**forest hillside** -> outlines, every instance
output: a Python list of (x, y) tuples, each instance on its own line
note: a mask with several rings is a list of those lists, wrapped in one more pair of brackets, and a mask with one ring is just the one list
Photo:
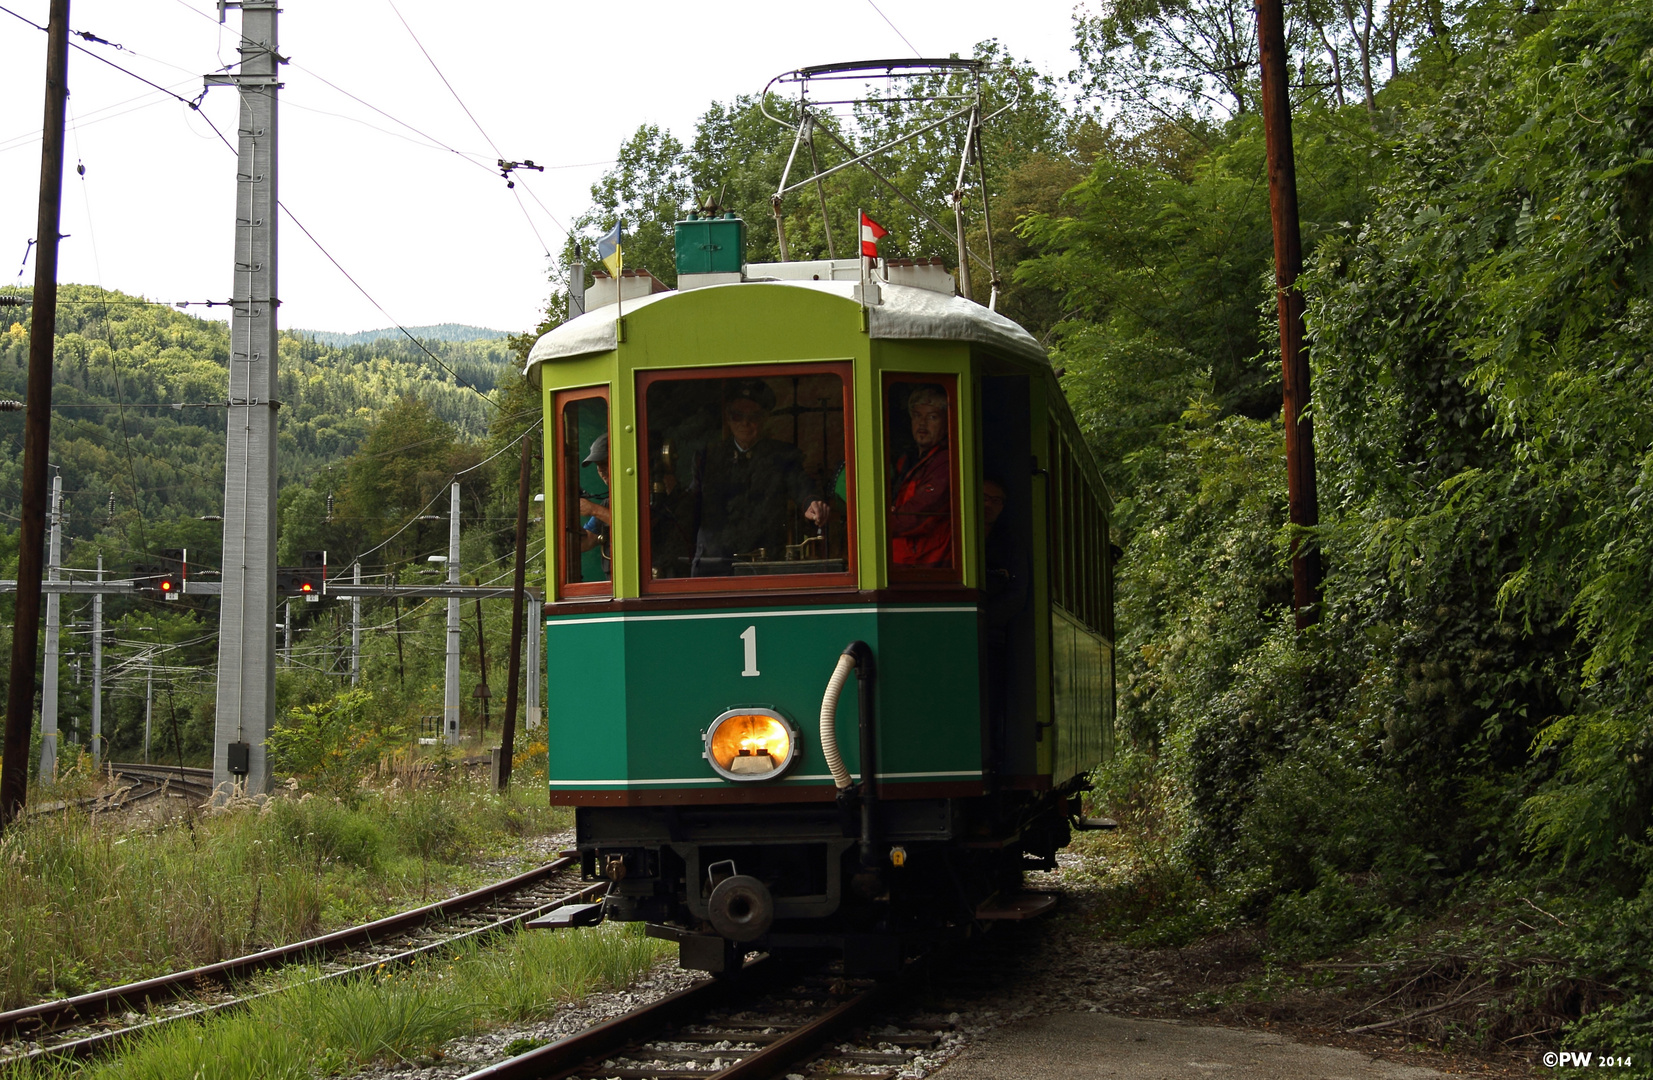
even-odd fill
[[(450, 340), (397, 335), (348, 345), (326, 345), (310, 334), (282, 332), (279, 345), (279, 563), (297, 567), (306, 551), (325, 551), (335, 576), (361, 554), (367, 581), (421, 576), (425, 555), (446, 549), (447, 484), (463, 469), (466, 580), (484, 572), (510, 549), (518, 462), (509, 454), (506, 510), (495, 509), (490, 440), (515, 438), (533, 404), (523, 399), (519, 351), (492, 331), (467, 340), (449, 323)], [(93, 576), (100, 556), (109, 578), (125, 578), (165, 549), (186, 549), (190, 580), (215, 581), (220, 567), (228, 326), (117, 292), (70, 284), (59, 289), (51, 464), (65, 492), (64, 565), (81, 578)], [(140, 755), (151, 684), (159, 686), (168, 729), (150, 734), (170, 759), (202, 760), (210, 746), (216, 644), (216, 600), (186, 594), (173, 602), (142, 596), (110, 596), (104, 604), (110, 696), (103, 728), (114, 754)], [(388, 683), (383, 709), (419, 715), (431, 711), (429, 684), (441, 661), (439, 603), (368, 607), (368, 671)], [(347, 605), (328, 602), (293, 609), (290, 649), (284, 608), (278, 695), (283, 709), (332, 696), (349, 664)], [(88, 738), (90, 596), (73, 596), (63, 601), (62, 719), (71, 742)], [(23, 415), (0, 413), (0, 576), (15, 576)], [(28, 308), (0, 310), (0, 397), (23, 398), (26, 381)], [(488, 632), (504, 641), (509, 612), (488, 612)], [(511, 416), (511, 436), (500, 435), (502, 402)], [(472, 663), (467, 690), (487, 677)], [(0, 628), (0, 647), (9, 648), (9, 627)]]

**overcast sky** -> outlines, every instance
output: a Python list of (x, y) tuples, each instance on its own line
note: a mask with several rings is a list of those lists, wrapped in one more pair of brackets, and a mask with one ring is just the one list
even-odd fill
[[(1060, 76), (1071, 68), (1072, 0), (876, 0), (801, 5), (737, 0), (705, 5), (641, 1), (451, 3), (423, 0), (289, 0), (280, 18), (280, 48), (289, 59), (280, 100), (280, 198), (387, 314), (359, 292), (286, 219), (280, 223), (281, 326), (346, 331), (455, 321), (515, 332), (534, 325), (548, 295), (546, 249), (558, 250), (565, 225), (589, 205), (589, 189), (624, 138), (645, 122), (661, 124), (686, 141), (706, 105), (761, 90), (771, 76), (796, 67), (843, 60), (965, 53), (982, 38), (998, 38), (1014, 56)], [(97, 284), (167, 302), (228, 299), (231, 276), (236, 159), (188, 107), (81, 52), (72, 49), (60, 281)], [(124, 47), (124, 51), (71, 39), (188, 99), (200, 94), (202, 74), (235, 63), (240, 14), (232, 8), (222, 28), (210, 0), (73, 0), (70, 26)], [(0, 11), (0, 283), (33, 284), (33, 263), (18, 277), (27, 242), (35, 234), (46, 35)], [(490, 164), (501, 155), (548, 166), (518, 185), (526, 212)], [(233, 139), (237, 102), (232, 88), (214, 88), (201, 111)], [(48, 0), (0, 0), (4, 7), (44, 26)], [(458, 95), (456, 100), (413, 39), (415, 34)]]

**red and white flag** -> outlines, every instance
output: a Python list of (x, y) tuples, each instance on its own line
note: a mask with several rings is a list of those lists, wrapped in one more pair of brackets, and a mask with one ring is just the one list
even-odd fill
[(875, 259), (879, 256), (877, 240), (887, 234), (889, 231), (862, 212), (860, 222), (861, 246), (861, 254), (865, 257)]

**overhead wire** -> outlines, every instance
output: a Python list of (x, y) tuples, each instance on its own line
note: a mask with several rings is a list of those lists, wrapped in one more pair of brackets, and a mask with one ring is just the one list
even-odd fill
[[(451, 376), (461, 386), (469, 389), (484, 401), (497, 409), (497, 404), (479, 389), (464, 380), (461, 376), (427, 348), (382, 306), (332, 255), (284, 203), (278, 200), (277, 205), (321, 253), (377, 310), (393, 323), (404, 336)], [(185, 98), (104, 57), (71, 42), (73, 47), (175, 99), (200, 115), (218, 138), (233, 153), (239, 152), (218, 127), (199, 107), (206, 91), (194, 100)], [(44, 32), (44, 28), (0, 4), (0, 10)]]
[[(390, 314), (331, 254), (285, 204), (278, 201), (278, 206), (309, 240), (370, 303), (395, 325), (404, 336), (454, 379), (457, 384), (470, 390), (487, 403), (497, 409), (498, 404), (477, 388), (465, 380), (451, 367), (433, 353)], [(135, 463), (132, 453), (130, 430), (126, 422), (126, 409), (131, 406), (124, 402), (124, 389), (120, 379), (119, 366), (115, 359), (116, 348), (112, 332), (112, 323), (108, 316), (108, 308), (111, 302), (105, 299), (101, 302), (105, 335), (109, 342), (111, 371), (116, 385), (117, 402), (112, 406), (119, 410), (122, 426), (122, 435), (128, 467), (129, 477), (134, 495), (134, 506), (138, 513), (139, 535), (140, 543), (148, 548), (144, 517), (136, 494), (141, 490), (137, 482)], [(205, 90), (196, 99), (189, 99), (125, 67), (74, 43), (70, 44), (78, 50), (117, 70), (188, 107), (202, 117), (219, 140), (232, 152), (238, 151), (213, 121), (201, 111), (200, 104), (205, 95)], [(494, 150), (503, 157), (497, 146), (446, 77), (392, 2), (392, 8), (422, 53), (468, 117)], [(473, 471), (495, 459), (532, 433), (539, 426), (536, 424), (475, 465), (456, 471), (453, 475), (454, 479)], [(406, 523), (382, 543), (362, 553), (351, 560), (356, 561), (383, 548), (409, 528), (441, 497), (440, 493), (421, 509), (420, 513)], [(401, 121), (357, 98), (328, 81), (316, 76), (334, 89), (417, 132), (418, 129)], [(9, 8), (0, 5), (0, 10), (43, 32), (47, 29), (37, 24)], [(126, 51), (131, 51), (94, 35), (82, 33), (83, 39)], [(468, 160), (473, 159), (420, 131), (421, 136)], [(566, 229), (530, 189), (529, 193), (553, 221), (567, 233)], [(533, 222), (522, 199), (517, 195), (517, 201), (532, 229)], [(181, 5), (198, 14), (204, 14), (182, 0), (177, 0)], [(117, 301), (113, 303), (143, 303), (143, 301)], [(542, 247), (546, 246), (535, 227), (536, 237), (541, 239)], [(181, 403), (163, 403), (176, 407)], [(84, 186), (82, 198), (87, 198)], [(88, 203), (88, 217), (90, 225), (90, 212)], [(99, 288), (103, 292), (101, 282), (101, 272)], [(96, 303), (99, 301), (89, 301), (85, 303)]]
[[(140, 496), (130, 433), (127, 423), (124, 405), (124, 389), (121, 382), (116, 358), (117, 348), (114, 341), (112, 326), (106, 306), (101, 320), (109, 348), (109, 362), (116, 389), (117, 406), (121, 423), (121, 433), (132, 491), (132, 505), (137, 514), (137, 525), (140, 544), (147, 548), (147, 529)], [(77, 168), (94, 259), (94, 269), (100, 294), (108, 292), (103, 287), (94, 220), (92, 215), (83, 159), (79, 146), (78, 127), (72, 124), (77, 152)]]
[[(350, 557), (343, 565), (349, 565), (381, 550), (419, 521), (448, 491), (442, 490), (434, 496), (413, 516), (396, 531), (378, 545)], [(492, 454), (466, 469), (456, 471), (444, 487), (455, 481), (461, 476), (480, 468), (489, 462), (499, 457), (535, 432), (540, 425), (536, 422), (528, 427), (523, 433), (502, 446)]]
[[(463, 100), (397, 7), (394, 0), (385, 0), (444, 85), (463, 111), (497, 155), (503, 174), (506, 170), (506, 156)], [(540, 242), (547, 258), (551, 257), (548, 246), (540, 235), (519, 194), (516, 200), (536, 237)], [(565, 235), (571, 235), (570, 230), (559, 221), (537, 198), (535, 200)], [(515, 193), (514, 181), (510, 188)]]
[(910, 49), (914, 56), (922, 56), (920, 52), (906, 36), (890, 19), (874, 0), (867, 0), (870, 6)]

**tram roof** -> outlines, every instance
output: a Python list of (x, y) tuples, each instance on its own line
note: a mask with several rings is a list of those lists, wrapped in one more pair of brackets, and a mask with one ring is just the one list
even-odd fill
[[(882, 302), (869, 308), (868, 332), (872, 339), (955, 341), (986, 346), (1019, 358), (1048, 363), (1047, 350), (1021, 325), (973, 301), (915, 286), (880, 283)], [(611, 351), (617, 347), (616, 318), (611, 304), (565, 322), (542, 336), (529, 353), (525, 371), (538, 364)], [(762, 285), (812, 289), (856, 302), (854, 281), (772, 280), (706, 286), (710, 289), (749, 288)], [(667, 291), (624, 301), (627, 314), (660, 302), (670, 302), (688, 292)]]

